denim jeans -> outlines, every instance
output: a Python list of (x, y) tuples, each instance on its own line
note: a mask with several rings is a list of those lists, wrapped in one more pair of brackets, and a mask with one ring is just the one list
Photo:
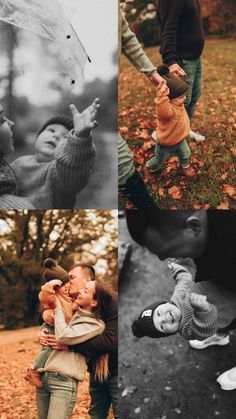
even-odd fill
[(174, 155), (178, 156), (180, 166), (184, 168), (184, 167), (188, 167), (191, 154), (191, 152), (186, 140), (182, 140), (182, 141), (175, 145), (171, 146), (164, 146), (159, 143), (156, 144), (155, 149), (155, 155), (159, 168), (162, 168), (163, 165), (168, 158)]
[(134, 162), (133, 154), (130, 150), (127, 144), (123, 138), (119, 135), (118, 136), (118, 182), (119, 186), (123, 186), (131, 176), (135, 173)]
[(39, 419), (69, 419), (72, 414), (74, 407), (76, 403), (78, 382), (74, 379), (54, 372), (46, 372), (42, 374), (42, 380), (45, 387), (36, 390), (36, 397)]
[(190, 60), (178, 59), (178, 63), (183, 70), (184, 70), (186, 74), (185, 79), (189, 86), (186, 97), (185, 103), (185, 107), (187, 112), (190, 119), (191, 120), (193, 116), (196, 106), (198, 100), (201, 94), (201, 87), (202, 73), (201, 58), (194, 60)]
[(115, 419), (119, 418), (118, 417), (118, 375), (108, 377), (108, 379), (103, 383), (102, 383), (95, 379), (91, 373), (90, 380), (90, 388), (91, 404), (89, 413), (91, 419), (107, 419), (109, 412), (110, 407), (112, 404), (113, 414)]

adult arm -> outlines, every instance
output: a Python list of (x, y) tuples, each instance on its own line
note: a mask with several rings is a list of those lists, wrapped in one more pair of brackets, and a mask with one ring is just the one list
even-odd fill
[(117, 317), (106, 322), (105, 331), (99, 336), (93, 338), (88, 341), (78, 345), (70, 346), (70, 349), (72, 349), (76, 352), (78, 352), (86, 356), (92, 357), (95, 356), (113, 352), (116, 352), (118, 348), (118, 336)]
[(73, 344), (77, 344), (85, 341), (89, 339), (102, 333), (105, 329), (104, 322), (95, 318), (91, 317), (82, 316), (76, 319), (76, 324), (70, 325), (66, 323), (63, 309), (59, 305), (55, 310), (55, 333), (56, 339), (59, 344), (67, 344), (65, 345)]
[(135, 34), (131, 30), (127, 21), (119, 8), (119, 22), (121, 34), (121, 48), (122, 52), (136, 69), (140, 72), (145, 74), (155, 86), (166, 83), (164, 79), (157, 73), (156, 68), (152, 63), (146, 54), (139, 42)]

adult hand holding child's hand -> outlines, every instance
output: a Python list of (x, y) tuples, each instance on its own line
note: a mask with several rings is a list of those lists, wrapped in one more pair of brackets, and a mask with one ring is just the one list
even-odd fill
[(207, 302), (207, 297), (204, 295), (200, 295), (195, 293), (191, 293), (190, 296), (190, 301), (193, 308), (199, 311), (208, 311), (210, 307), (210, 305), (208, 301)]
[(86, 138), (90, 136), (92, 130), (97, 127), (98, 123), (96, 119), (98, 112), (99, 107), (100, 109), (100, 103), (98, 98), (96, 98), (92, 104), (80, 114), (74, 104), (72, 104), (69, 106), (72, 114), (74, 126), (75, 136), (78, 137), (82, 138)]
[(163, 84), (157, 87), (157, 96), (165, 96), (169, 95), (170, 92), (168, 87), (167, 84)]

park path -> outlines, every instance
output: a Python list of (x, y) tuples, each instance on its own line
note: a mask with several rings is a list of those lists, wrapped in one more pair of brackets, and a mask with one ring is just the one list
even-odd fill
[(34, 326), (36, 327), (32, 327), (20, 329), (12, 331), (1, 331), (0, 334), (0, 345), (6, 345), (21, 342), (19, 341), (33, 340), (37, 340), (37, 336), (40, 329), (40, 326)]

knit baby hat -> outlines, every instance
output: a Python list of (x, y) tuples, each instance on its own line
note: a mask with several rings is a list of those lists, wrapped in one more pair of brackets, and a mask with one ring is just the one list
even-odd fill
[(56, 124), (61, 125), (68, 129), (70, 132), (74, 127), (73, 122), (73, 118), (69, 116), (61, 114), (53, 117), (46, 121), (45, 123), (40, 130), (37, 135), (37, 138), (49, 125)]
[(186, 93), (188, 89), (188, 85), (185, 81), (180, 78), (169, 72), (169, 68), (167, 65), (163, 64), (157, 67), (157, 72), (166, 80), (167, 84), (168, 87), (170, 91), (169, 95), (169, 99), (173, 99), (182, 95)]
[(167, 302), (165, 301), (160, 301), (150, 305), (143, 310), (138, 319), (133, 322), (132, 327), (131, 325), (133, 335), (139, 338), (145, 336), (153, 338), (157, 338), (166, 337), (170, 335), (162, 332), (156, 329), (156, 328), (153, 321), (153, 315), (155, 310), (159, 305), (164, 304)]
[(65, 283), (69, 281), (69, 277), (66, 271), (60, 266), (56, 263), (56, 261), (50, 258), (48, 258), (44, 260), (43, 265), (43, 271), (42, 275), (43, 279), (47, 282), (54, 279), (58, 279), (59, 280), (63, 282), (61, 283)]

